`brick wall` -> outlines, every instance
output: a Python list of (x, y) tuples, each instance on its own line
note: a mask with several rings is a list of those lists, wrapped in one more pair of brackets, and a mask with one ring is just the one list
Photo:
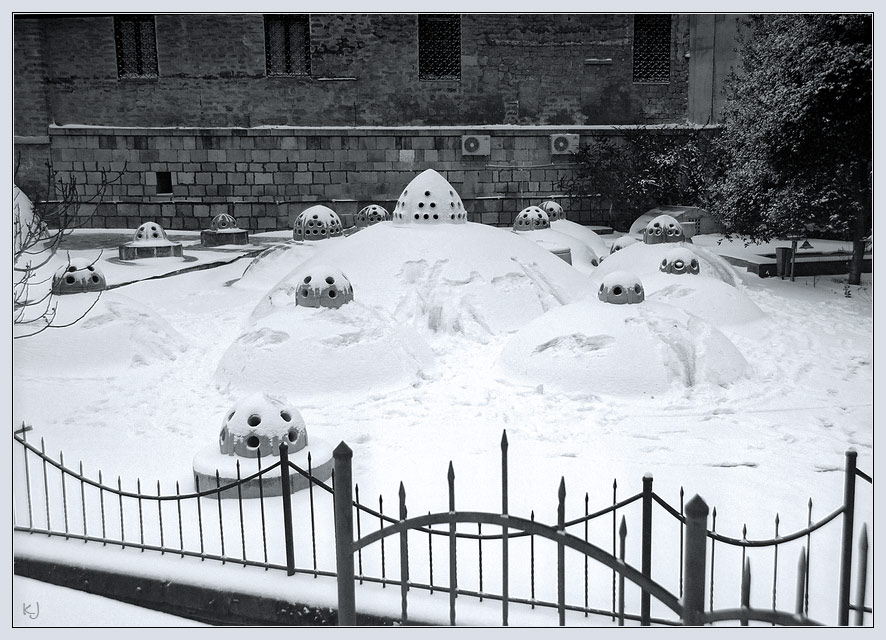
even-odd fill
[[(467, 131), (491, 136), (490, 156), (466, 156), (461, 153), (462, 128), (329, 128), (275, 129), (267, 128), (165, 129), (50, 127), (53, 167), (63, 179), (75, 178), (86, 196), (93, 194), (101, 180), (101, 171), (123, 173), (108, 189), (90, 224), (97, 227), (134, 228), (146, 220), (155, 220), (168, 229), (206, 229), (212, 215), (226, 210), (234, 215), (242, 227), (254, 231), (291, 228), (292, 219), (309, 205), (324, 204), (341, 214), (347, 224), (351, 215), (370, 203), (380, 204), (390, 211), (408, 182), (427, 167), (437, 170), (458, 190), (473, 221), (509, 226), (520, 209), (553, 196), (560, 198), (559, 179), (570, 174), (573, 167), (569, 156), (550, 154), (550, 135), (563, 129), (531, 127), (494, 127)], [(585, 223), (608, 223), (599, 202), (561, 200), (573, 220)], [(612, 127), (575, 127), (568, 130), (581, 133), (582, 144), (594, 135), (618, 135)], [(157, 193), (157, 172), (171, 172), (172, 194)]]
[[(460, 81), (419, 81), (417, 63), (417, 18), (408, 14), (312, 14), (311, 19), (311, 77), (266, 77), (262, 14), (156, 15), (159, 78), (154, 80), (117, 79), (113, 18), (106, 16), (57, 16), (15, 20), (16, 51), (23, 47), (38, 52), (34, 23), (40, 22), (46, 72), (16, 67), (16, 88), (29, 104), (42, 92), (50, 95), (51, 114), (42, 113), (44, 123), (120, 126), (337, 126), (532, 124), (642, 124), (684, 121), (687, 109), (689, 16), (675, 14), (672, 19), (671, 82), (662, 84), (633, 84), (632, 79), (633, 15), (569, 14), (465, 14), (462, 18), (462, 76)], [(16, 128), (36, 125), (16, 120)]]

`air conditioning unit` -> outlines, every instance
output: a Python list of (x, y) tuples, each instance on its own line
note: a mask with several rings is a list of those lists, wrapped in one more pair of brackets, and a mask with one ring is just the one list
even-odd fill
[(570, 154), (578, 151), (579, 147), (579, 134), (554, 134), (550, 136), (550, 150), (552, 155), (561, 154)]
[(490, 155), (490, 150), (491, 144), (489, 135), (463, 135), (461, 142), (461, 147), (462, 155), (469, 156), (486, 156)]

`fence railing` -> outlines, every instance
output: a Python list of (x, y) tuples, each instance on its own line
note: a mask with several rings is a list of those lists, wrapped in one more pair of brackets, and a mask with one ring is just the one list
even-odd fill
[[(447, 476), (449, 511), (407, 517), (406, 490), (401, 482), (397, 517), (385, 514), (381, 495), (376, 509), (361, 503), (359, 485), (353, 483), (350, 450), (343, 442), (336, 450), (331, 486), (314, 477), (309, 454), (306, 471), (289, 461), (285, 445), (271, 464), (259, 457), (254, 471), (241, 473), (237, 465), (237, 481), (203, 488), (195, 476), (196, 491), (162, 495), (159, 481), (154, 492), (143, 491), (140, 478), (134, 491), (124, 489), (119, 475), (115, 486), (105, 484), (101, 470), (96, 481), (66, 465), (61, 451), (56, 461), (47, 455), (42, 438), (39, 449), (27, 441), (25, 427), (13, 434), (21, 448), (28, 524), (20, 522), (22, 508), (15, 509), (14, 530), (177, 555), (338, 579), (340, 623), (353, 623), (355, 586), (367, 583), (400, 587), (402, 622), (407, 623), (409, 590), (449, 593), (450, 623), (455, 624), (457, 597), (501, 601), (501, 624), (508, 624), (510, 605), (557, 609), (559, 624), (565, 624), (566, 612), (607, 616), (622, 626), (627, 620), (646, 625), (707, 624), (724, 621), (813, 624), (809, 617), (809, 572), (811, 536), (842, 515), (843, 529), (840, 550), (838, 624), (847, 625), (852, 610), (859, 626), (873, 609), (865, 606), (869, 542), (865, 525), (860, 534), (855, 604), (850, 601), (856, 477), (872, 483), (872, 478), (855, 467), (856, 452), (846, 452), (843, 505), (814, 523), (810, 499), (807, 527), (787, 534), (780, 533), (776, 515), (774, 538), (762, 539), (734, 538), (716, 532), (716, 508), (708, 530), (708, 506), (697, 496), (684, 505), (684, 491), (681, 487), (677, 509), (653, 491), (653, 477), (645, 475), (640, 492), (619, 499), (617, 482), (613, 482), (611, 504), (590, 512), (589, 493), (584, 493), (584, 515), (567, 521), (565, 481), (561, 479), (557, 500), (557, 525), (548, 525), (509, 513), (507, 437), (501, 437), (501, 513), (456, 511), (455, 504), (455, 473), (451, 463)], [(741, 549), (741, 604), (733, 609), (714, 609), (716, 545)], [(798, 540), (806, 542), (801, 552), (793, 612), (778, 611), (779, 547)], [(749, 548), (773, 549), (771, 608), (751, 608)], [(664, 550), (678, 556), (676, 577), (657, 570), (653, 580), (653, 546), (667, 521), (676, 522), (679, 535), (678, 549)], [(627, 512), (640, 507), (640, 568), (627, 563)], [(278, 477), (283, 497), (242, 498), (240, 488), (245, 484)], [(556, 566), (556, 596), (538, 594), (538, 570)], [(476, 589), (460, 583), (458, 565), (466, 561), (478, 563), (470, 577), (479, 581)], [(294, 495), (289, 490), (291, 472), (308, 478), (308, 490)], [(500, 560), (500, 572), (491, 587), (483, 552)], [(653, 537), (653, 506), (658, 505), (668, 517), (658, 523)], [(595, 528), (609, 549), (589, 540), (589, 524)], [(398, 540), (396, 553), (388, 554), (384, 543), (393, 535)], [(581, 555), (581, 563), (565, 563), (566, 550)], [(632, 589), (639, 589), (639, 606), (626, 604)], [(653, 600), (665, 611), (667, 615), (652, 615)], [(440, 558), (449, 556), (445, 571), (439, 570)], [(599, 602), (602, 591), (608, 591), (606, 606)], [(378, 548), (371, 558), (364, 554), (373, 546)], [(535, 544), (552, 541), (553, 549)], [(435, 583), (435, 541), (438, 571)], [(415, 543), (417, 534), (428, 543)], [(476, 525), (476, 533), (464, 529)]]

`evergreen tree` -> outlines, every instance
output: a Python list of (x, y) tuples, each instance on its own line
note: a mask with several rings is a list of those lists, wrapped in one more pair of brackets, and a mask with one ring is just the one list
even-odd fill
[(730, 232), (763, 241), (793, 233), (826, 232), (855, 241), (849, 284), (859, 284), (865, 237), (870, 231), (872, 208), (872, 19), (870, 15), (788, 15), (753, 16), (741, 50), (741, 65), (727, 83), (723, 130), (717, 141), (722, 172), (713, 187), (714, 211), (722, 218)]

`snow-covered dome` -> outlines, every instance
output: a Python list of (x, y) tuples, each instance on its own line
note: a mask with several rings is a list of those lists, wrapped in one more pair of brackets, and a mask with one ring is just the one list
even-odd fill
[(325, 238), (342, 235), (343, 227), (340, 219), (337, 213), (328, 207), (321, 205), (314, 205), (301, 212), (296, 219), (294, 224), (293, 235), (293, 240), (321, 240)]
[(257, 392), (239, 401), (226, 413), (219, 436), (219, 450), (223, 454), (248, 458), (279, 456), (279, 446), (285, 443), (289, 452), (293, 453), (302, 449), (309, 443), (305, 423), (300, 413), (290, 403), (265, 393)]
[(610, 248), (610, 254), (613, 254), (639, 241), (630, 236), (622, 236), (613, 242)]
[(379, 205), (373, 204), (361, 209), (354, 217), (354, 224), (358, 227), (365, 227), (386, 220), (391, 220), (391, 216), (389, 212)]
[(571, 236), (580, 241), (590, 248), (599, 259), (609, 254), (610, 250), (603, 238), (590, 228), (562, 217), (561, 219), (551, 221), (551, 229), (560, 233)]
[(550, 220), (548, 215), (542, 208), (535, 206), (529, 206), (522, 210), (515, 218), (513, 225), (514, 231), (529, 231), (550, 228)]
[(436, 171), (429, 169), (416, 176), (406, 187), (399, 198), (393, 213), (393, 225), (402, 226), (416, 224), (461, 224), (467, 222), (467, 214), (460, 198), (452, 185)]
[(339, 308), (346, 304), (354, 299), (351, 283), (341, 270), (325, 265), (314, 265), (303, 270), (295, 276), (295, 282), (300, 282), (295, 295), (295, 302), (297, 306)]
[(636, 304), (644, 301), (645, 295), (643, 286), (638, 276), (626, 271), (617, 271), (607, 274), (602, 280), (598, 292), (598, 300), (613, 304)]
[(547, 213), (550, 222), (552, 222), (565, 218), (565, 214), (561, 205), (555, 201), (549, 200), (541, 203), (537, 206)]
[(660, 215), (649, 222), (646, 226), (643, 233), (643, 240), (645, 244), (654, 244), (683, 242), (685, 238), (682, 226), (676, 219), (668, 215)]
[(95, 260), (91, 261), (83, 258), (70, 258), (67, 264), (57, 270), (53, 277), (52, 288), (52, 293), (58, 295), (100, 291), (104, 290), (107, 285), (104, 275), (95, 265)]
[(227, 213), (219, 213), (213, 217), (210, 227), (212, 231), (217, 231), (240, 230), (234, 217)]
[(396, 321), (389, 314), (355, 300), (337, 309), (324, 307), (306, 308), (296, 304), (297, 293), (304, 280), (291, 276), (273, 289), (256, 309), (245, 328), (224, 353), (215, 372), (215, 380), (220, 389), (240, 393), (262, 391), (284, 395), (299, 401), (306, 398), (347, 396), (349, 402), (358, 394), (384, 393), (416, 384), (433, 368), (434, 356), (430, 348), (411, 326)]
[(688, 274), (693, 275), (698, 275), (700, 271), (700, 264), (696, 255), (691, 250), (682, 247), (668, 250), (660, 264), (659, 271), (666, 273), (676, 275)]
[(662, 261), (667, 262), (669, 255), (676, 249), (682, 249), (684, 257), (691, 255), (697, 259), (701, 277), (715, 278), (731, 286), (735, 286), (739, 280), (734, 268), (721, 257), (701, 247), (690, 244), (677, 245), (669, 243), (651, 245), (637, 242), (608, 256), (594, 271), (591, 277), (597, 287), (604, 276), (615, 271), (628, 271), (636, 274), (642, 279), (648, 296), (661, 284), (669, 281), (661, 271)]
[(141, 224), (137, 229), (130, 244), (134, 246), (163, 246), (173, 244), (168, 238), (166, 231), (157, 223), (152, 221)]
[(554, 309), (529, 323), (508, 339), (497, 362), (500, 374), (518, 383), (535, 386), (540, 384), (567, 393), (648, 397), (672, 390), (684, 394), (686, 389), (702, 385), (725, 386), (745, 376), (748, 370), (748, 363), (733, 343), (715, 327), (701, 319), (669, 305), (650, 301), (641, 304), (613, 305), (591, 298)]

